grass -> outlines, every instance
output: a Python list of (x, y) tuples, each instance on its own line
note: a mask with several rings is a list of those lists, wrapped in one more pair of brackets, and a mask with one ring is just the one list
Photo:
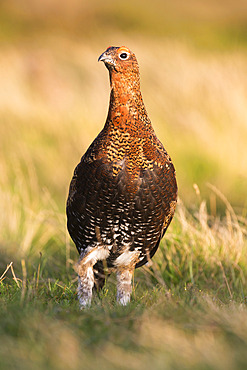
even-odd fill
[[(77, 281), (72, 261), (77, 259), (74, 250), (70, 251), (70, 244), (56, 239), (61, 232), (64, 219), (60, 218), (61, 226), (49, 231), (49, 238), (32, 251), (31, 237), (29, 251), (19, 251), (19, 258), (15, 258), (15, 262), (2, 271), (0, 279), (0, 343), (1, 368), (36, 369), (75, 369), (84, 368), (129, 369), (152, 368), (183, 369), (245, 369), (247, 362), (247, 340), (246, 329), (247, 309), (246, 258), (247, 243), (246, 239), (247, 229), (246, 221), (237, 216), (222, 194), (218, 194), (226, 203), (226, 215), (221, 219), (207, 213), (205, 201), (199, 203), (194, 213), (188, 212), (180, 200), (177, 211), (176, 217), (151, 266), (137, 270), (135, 275), (134, 290), (131, 303), (126, 308), (116, 304), (115, 276), (110, 276), (102, 292), (94, 296), (92, 308), (79, 311), (76, 293)], [(60, 251), (57, 255), (51, 240), (56, 240), (55, 245), (59, 243)], [(57, 220), (56, 212), (53, 212), (47, 222)], [(37, 255), (37, 251), (42, 248), (42, 252)], [(41, 231), (43, 226), (39, 223)]]
[[(247, 135), (246, 112), (246, 15), (244, 3), (207, 1), (207, 6), (191, 0), (185, 6), (179, 1), (168, 2), (156, 0), (150, 5), (138, 2), (114, 3), (110, 0), (100, 4), (92, 1), (86, 5), (74, 0), (69, 7), (54, 1), (24, 1), (20, 7), (11, 0), (0, 5), (0, 49), (0, 200), (0, 369), (96, 369), (247, 369), (247, 228), (246, 213), (247, 163), (245, 157)], [(97, 58), (109, 44), (116, 45), (125, 44), (136, 52), (140, 64), (143, 98), (157, 134), (172, 157), (177, 171), (180, 198), (175, 217), (151, 265), (136, 270), (132, 300), (127, 307), (118, 306), (115, 301), (116, 291), (115, 276), (109, 277), (103, 291), (95, 296), (90, 310), (79, 311), (76, 293), (77, 279), (73, 266), (79, 256), (66, 231), (65, 203), (72, 172), (84, 151), (102, 127), (107, 113), (109, 86), (107, 71), (97, 62)]]
[[(198, 184), (204, 197), (208, 198), (209, 192), (205, 184), (205, 179), (219, 188), (227, 197), (233, 206), (242, 208), (237, 212), (241, 213), (246, 206), (247, 166), (243, 155), (247, 139), (245, 105), (246, 92), (243, 87), (246, 83), (246, 52), (237, 50), (223, 53), (209, 52), (204, 54), (196, 53), (194, 49), (180, 43), (148, 40), (131, 42), (126, 35), (127, 42), (132, 45), (140, 59), (143, 96), (150, 116), (158, 135), (172, 157), (176, 167), (180, 194), (187, 206), (195, 201), (193, 183)], [(1, 142), (0, 153), (3, 158), (0, 163), (2, 172), (4, 177), (1, 181), (6, 188), (13, 187), (16, 177), (16, 168), (26, 166), (26, 171), (34, 167), (37, 187), (46, 188), (61, 211), (64, 206), (69, 181), (72, 175), (72, 170), (87, 147), (103, 126), (107, 111), (109, 95), (109, 85), (107, 73), (103, 65), (97, 64), (96, 59), (102, 49), (101, 45), (93, 46), (54, 36), (41, 49), (27, 43), (24, 49), (22, 44), (4, 46), (1, 62), (4, 67), (0, 72), (1, 83), (0, 96)], [(68, 50), (68, 54), (64, 55), (64, 49)], [(147, 50), (152, 50), (152, 56)]]
[(1, 366), (13, 368), (51, 368), (62, 369), (66, 367), (73, 369), (89, 367), (130, 369), (151, 368), (185, 369), (192, 368), (219, 369), (246, 368), (246, 308), (244, 304), (230, 302), (226, 304), (195, 289), (178, 291), (169, 298), (162, 289), (150, 291), (148, 295), (138, 294), (135, 301), (126, 308), (118, 307), (112, 302), (113, 296), (106, 292), (101, 302), (97, 299), (92, 308), (82, 313), (78, 311), (73, 288), (53, 283), (48, 284), (42, 283), (39, 289), (31, 284), (25, 296), (21, 300), (21, 292), (12, 287), (4, 290), (5, 302), (1, 299), (1, 310), (5, 317), (1, 322)]

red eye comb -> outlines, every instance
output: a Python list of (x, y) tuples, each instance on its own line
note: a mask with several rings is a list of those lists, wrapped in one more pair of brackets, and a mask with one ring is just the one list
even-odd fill
[(120, 52), (125, 52), (130, 53), (130, 50), (126, 47), (125, 46), (121, 46), (118, 50)]

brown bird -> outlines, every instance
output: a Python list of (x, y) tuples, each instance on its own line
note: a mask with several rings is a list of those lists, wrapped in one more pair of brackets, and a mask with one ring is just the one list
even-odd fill
[(153, 129), (142, 99), (140, 88), (139, 68), (135, 55), (127, 47), (110, 47), (99, 57), (98, 61), (103, 61), (109, 71), (111, 89), (108, 115), (103, 129), (89, 147), (76, 168), (71, 182), (67, 204), (68, 229), (80, 255), (78, 266), (78, 295), (80, 307), (88, 306), (91, 302), (93, 286), (103, 287), (104, 281), (104, 270), (102, 261), (104, 261), (110, 271), (116, 271), (117, 281), (117, 301), (125, 306), (129, 302), (132, 289), (131, 282), (134, 269), (143, 265), (151, 259), (157, 250), (158, 246), (174, 215), (177, 198), (177, 186), (174, 167), (170, 157), (157, 137)]

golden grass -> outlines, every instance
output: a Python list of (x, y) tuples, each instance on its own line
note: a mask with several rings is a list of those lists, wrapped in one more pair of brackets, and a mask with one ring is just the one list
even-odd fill
[[(4, 245), (12, 245), (25, 253), (35, 244), (34, 250), (42, 250), (42, 245), (46, 245), (54, 233), (60, 242), (65, 242), (65, 222), (64, 217), (66, 196), (73, 169), (87, 147), (103, 126), (107, 111), (109, 95), (109, 85), (107, 73), (103, 65), (97, 63), (97, 56), (106, 47), (96, 42), (92, 44), (54, 36), (40, 46), (29, 44), (5, 45), (1, 52), (0, 89), (0, 167), (1, 171), (0, 186), (3, 211), (0, 216), (2, 233), (0, 242)], [(188, 208), (197, 201), (193, 188), (194, 183), (198, 183), (203, 198), (210, 194), (205, 182), (211, 182), (226, 196), (233, 205), (240, 207), (243, 217), (246, 205), (247, 163), (244, 156), (247, 139), (246, 102), (246, 55), (244, 51), (235, 51), (220, 53), (207, 51), (198, 53), (193, 48), (177, 42), (146, 39), (137, 38), (133, 41), (126, 37), (125, 41), (137, 54), (140, 65), (144, 100), (156, 131), (174, 161), (177, 172), (180, 197)], [(215, 215), (224, 202), (217, 197), (217, 203), (211, 192), (210, 213)]]
[[(212, 52), (196, 53), (194, 49), (186, 45), (169, 41), (158, 41), (137, 39), (133, 41), (126, 38), (125, 43), (135, 50), (139, 60), (141, 71), (143, 96), (151, 119), (158, 135), (172, 157), (177, 171), (180, 195), (187, 204), (194, 199), (192, 183), (198, 183), (203, 194), (207, 193), (205, 182), (212, 182), (223, 192), (234, 206), (245, 206), (245, 192), (247, 181), (247, 163), (244, 156), (247, 138), (246, 105), (246, 55), (244, 51), (234, 51), (222, 53)], [(103, 126), (107, 111), (109, 95), (109, 86), (107, 72), (101, 64), (97, 64), (97, 57), (106, 45), (78, 43), (68, 39), (53, 37), (41, 47), (30, 45), (5, 46), (2, 50), (0, 61), (2, 67), (0, 73), (0, 114), (2, 123), (0, 127), (0, 165), (2, 176), (1, 183), (8, 188), (18, 166), (33, 167), (39, 186), (48, 188), (51, 194), (56, 193), (60, 206), (65, 199), (69, 181), (74, 167), (87, 147)]]

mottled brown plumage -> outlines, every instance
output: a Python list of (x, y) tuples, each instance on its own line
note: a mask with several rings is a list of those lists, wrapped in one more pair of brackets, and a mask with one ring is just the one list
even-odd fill
[(154, 132), (143, 102), (140, 89), (139, 67), (135, 55), (126, 47), (110, 47), (100, 56), (99, 60), (104, 62), (110, 73), (111, 92), (109, 110), (104, 128), (89, 147), (76, 168), (71, 182), (67, 204), (68, 230), (80, 254), (80, 260), (78, 265), (79, 287), (78, 293), (81, 307), (90, 304), (93, 284), (102, 285), (104, 275), (101, 261), (106, 260), (108, 268), (117, 271), (117, 298), (120, 303), (125, 304), (129, 301), (131, 292), (131, 279), (134, 268), (142, 266), (154, 255), (164, 234), (174, 215), (177, 197), (177, 187), (174, 167), (168, 154)]

